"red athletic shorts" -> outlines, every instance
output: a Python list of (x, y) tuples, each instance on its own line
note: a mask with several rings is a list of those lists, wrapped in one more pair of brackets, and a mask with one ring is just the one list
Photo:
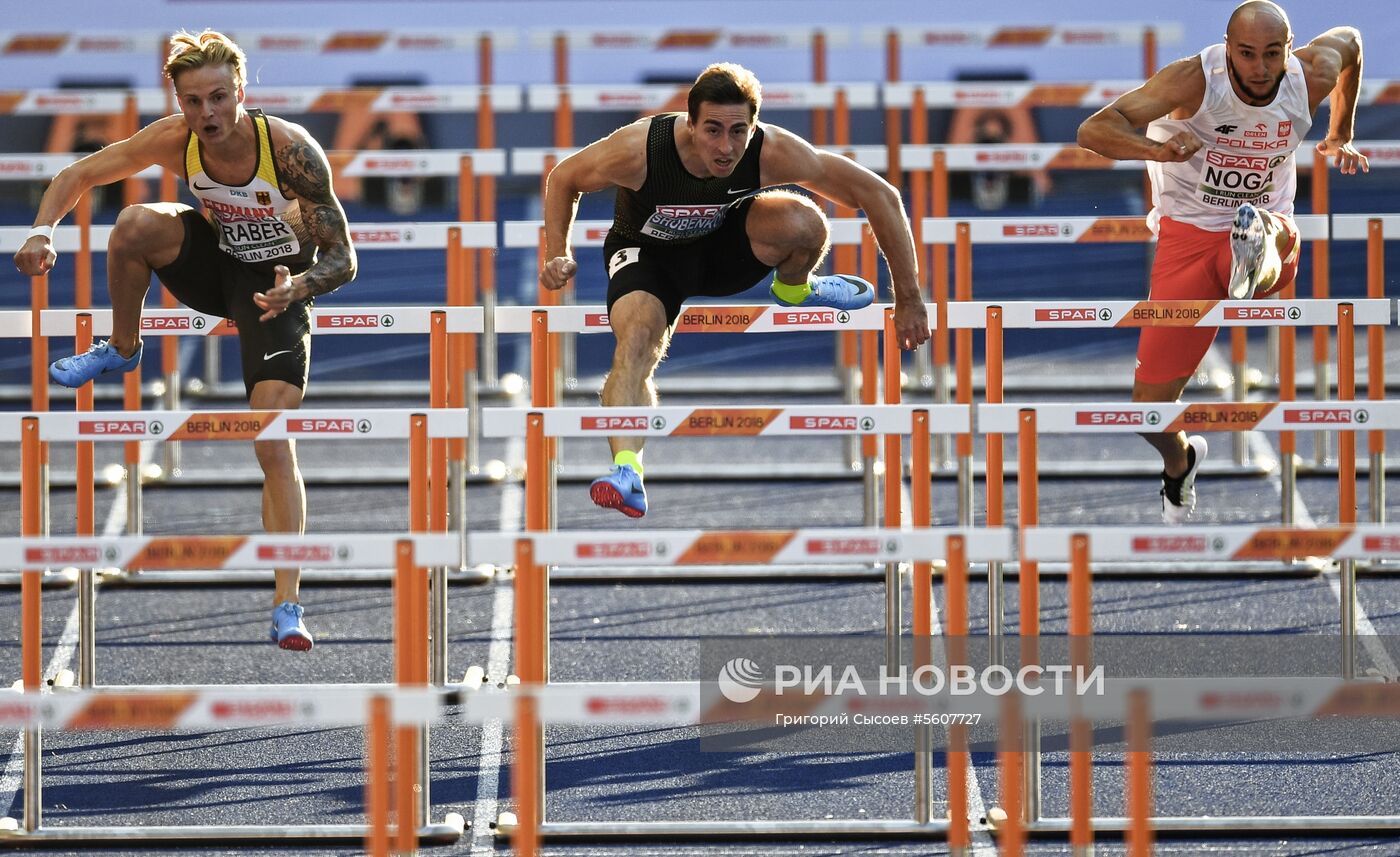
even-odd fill
[[(1156, 253), (1151, 277), (1150, 296), (1151, 300), (1226, 300), (1232, 258), (1229, 231), (1210, 232), (1164, 216), (1160, 222)], [(1191, 327), (1143, 327), (1140, 332), (1135, 379), (1143, 383), (1164, 383), (1193, 375), (1219, 329)], [(1256, 298), (1273, 294), (1293, 283), (1297, 271), (1299, 238), (1296, 225), (1291, 218), (1276, 215), (1286, 224), (1290, 237), (1280, 278), (1268, 292), (1256, 294)]]

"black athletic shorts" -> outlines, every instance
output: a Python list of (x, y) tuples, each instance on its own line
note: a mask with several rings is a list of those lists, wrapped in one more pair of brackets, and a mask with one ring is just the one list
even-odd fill
[(731, 296), (750, 289), (771, 272), (773, 268), (755, 258), (746, 231), (746, 220), (753, 198), (747, 198), (731, 210), (718, 230), (692, 242), (672, 246), (647, 244), (622, 238), (611, 231), (604, 244), (604, 257), (609, 277), (607, 304), (609, 308), (624, 295), (634, 291), (643, 291), (656, 296), (665, 307), (668, 325), (674, 324), (686, 299), (698, 296)]
[(310, 349), (310, 301), (294, 302), (283, 313), (266, 322), (259, 321), (263, 311), (253, 300), (253, 293), (266, 291), (274, 285), (274, 274), (253, 268), (221, 250), (214, 227), (196, 210), (181, 212), (185, 235), (176, 261), (155, 272), (161, 281), (181, 303), (197, 311), (231, 319), (238, 327), (244, 384), (249, 396), (256, 382), (267, 380), (282, 380), (304, 390), (308, 376)]

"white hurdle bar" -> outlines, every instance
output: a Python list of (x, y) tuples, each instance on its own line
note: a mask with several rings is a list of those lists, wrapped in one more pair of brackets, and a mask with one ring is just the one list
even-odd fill
[[(315, 409), (283, 411), (182, 411), (7, 413), (0, 416), (0, 440), (20, 440), (22, 449), (21, 497), (40, 492), (44, 486), (31, 484), (27, 475), (38, 470), (29, 463), (42, 443), (107, 441), (122, 442), (175, 440), (234, 441), (317, 439), (365, 440), (406, 439), (409, 443), (409, 490), (408, 527), (423, 531), (436, 529), (459, 545), (451, 563), (432, 566), (434, 641), (430, 657), (434, 676), (440, 684), (446, 676), (446, 593), (449, 568), (458, 571), (468, 528), (465, 513), (453, 520), (448, 512), (466, 508), (447, 499), (447, 490), (431, 488), (429, 472), (446, 474), (446, 463), (429, 461), (431, 441), (462, 437), (467, 432), (467, 414), (462, 410), (356, 409), (337, 410)], [(91, 597), (80, 597), (79, 657), (86, 676), (94, 670), (95, 610)], [(64, 562), (65, 566), (76, 567), (81, 595), (89, 595), (96, 578), (94, 571), (121, 566), (111, 561)], [(145, 571), (121, 578), (128, 582), (194, 582), (196, 577), (188, 572)], [(128, 491), (136, 494), (136, 501), (127, 504), (136, 514), (128, 519), (128, 533), (139, 537), (142, 529), (139, 479), (128, 478)], [(255, 568), (277, 567), (278, 562), (300, 566), (297, 550), (255, 560)], [(226, 582), (226, 575), (204, 576), (205, 581)], [(28, 437), (24, 427), (33, 420), (35, 437)], [(348, 559), (337, 550), (332, 554), (345, 567)]]
[[(997, 325), (1002, 329), (1053, 329), (1159, 327), (1218, 327), (1237, 328), (1332, 327), (1344, 324), (1378, 327), (1389, 326), (1392, 318), (1392, 302), (1384, 299), (1325, 300), (1311, 299), (1276, 300), (1260, 301), (1112, 301), (1090, 300), (1066, 301), (963, 301), (949, 302), (946, 325), (951, 329), (987, 329)], [(1234, 435), (1233, 468), (1239, 473), (1259, 473), (1260, 467), (1250, 463), (1243, 434)], [(985, 358), (988, 376), (1005, 376), (998, 336), (988, 336)], [(1092, 468), (1099, 472), (1124, 472), (1122, 465), (1113, 462), (1095, 463), (1058, 462), (1055, 473), (1063, 469), (1074, 474)], [(1236, 381), (1243, 377), (1244, 365), (1237, 362), (1234, 367)], [(1285, 454), (1284, 468), (1294, 468), (1294, 457)], [(1001, 390), (988, 390), (988, 399), (1000, 399)], [(960, 383), (973, 373), (961, 368)], [(1348, 320), (1342, 316), (1342, 307), (1350, 307)], [(1244, 399), (1237, 382), (1237, 399)]]
[(1288, 561), (1315, 558), (1336, 559), (1341, 569), (1340, 640), (1339, 676), (1347, 680), (1356, 678), (1357, 621), (1355, 563), (1361, 560), (1400, 560), (1400, 527), (1352, 524), (1314, 527), (1249, 526), (1125, 527), (1096, 527), (1089, 530), (1061, 527), (1038, 527), (1021, 530), (1021, 555), (1028, 560), (1070, 561), (1070, 537), (1088, 532), (1095, 560), (1137, 562), (1169, 558), (1204, 564), (1219, 564), (1226, 573), (1230, 563), (1267, 559)]
[[(791, 436), (820, 437), (883, 436), (887, 439), (919, 431), (917, 413), (924, 413), (932, 434), (962, 434), (971, 430), (971, 411), (963, 405), (724, 405), (711, 406), (552, 408), (487, 408), (482, 411), (483, 437), (529, 437), (531, 421), (538, 415), (541, 437), (605, 439), (610, 436)], [(652, 478), (671, 476), (684, 479), (749, 478), (754, 468), (727, 467), (721, 462), (708, 461), (693, 471), (662, 464)], [(872, 527), (878, 517), (879, 491), (875, 478), (874, 451), (865, 460), (863, 522)], [(903, 460), (885, 462), (886, 495), (902, 484)], [(777, 477), (830, 477), (829, 471), (813, 471), (810, 464), (777, 472)], [(557, 464), (547, 470), (548, 496), (554, 498)], [(959, 521), (967, 522), (969, 513), (959, 492)], [(771, 467), (763, 478), (775, 478)], [(532, 483), (527, 469), (527, 486)]]
[[(502, 228), (502, 247), (507, 248), (536, 248), (539, 253), (543, 252), (543, 221), (506, 221)], [(864, 221), (856, 218), (836, 218), (830, 220), (830, 244), (843, 247), (863, 247), (870, 241)], [(571, 231), (572, 247), (602, 247), (612, 226), (611, 220), (582, 220), (575, 222)], [(558, 385), (577, 386), (576, 351), (572, 333), (565, 333), (561, 338)], [(544, 170), (545, 162), (557, 151), (548, 149), (517, 149), (512, 152), (513, 170)], [(855, 400), (854, 382), (855, 356), (842, 350), (837, 360), (836, 380), (848, 403)], [(749, 392), (789, 392), (797, 388), (792, 377), (785, 377), (779, 385), (755, 379), (747, 379), (745, 384), (737, 386), (732, 379), (723, 385), (724, 391), (743, 390)], [(572, 305), (575, 299), (575, 288), (565, 288), (561, 294), (563, 305)], [(714, 383), (699, 384), (692, 382), (689, 387), (701, 392), (718, 392)], [(810, 381), (803, 389), (826, 390), (831, 385)], [(489, 349), (494, 343), (494, 331), (487, 331), (485, 346)], [(692, 303), (687, 310), (703, 309), (709, 305)], [(541, 287), (540, 304), (551, 302)], [(867, 270), (866, 275), (874, 282), (875, 278)]]

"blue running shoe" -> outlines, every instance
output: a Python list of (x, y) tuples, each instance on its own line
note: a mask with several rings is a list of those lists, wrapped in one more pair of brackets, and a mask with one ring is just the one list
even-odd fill
[(866, 281), (853, 275), (838, 274), (828, 276), (812, 277), (810, 280), (811, 292), (808, 297), (798, 304), (792, 304), (784, 301), (775, 294), (770, 285), (770, 294), (776, 302), (784, 306), (813, 307), (823, 307), (849, 311), (863, 308), (872, 304), (875, 297), (875, 289)]
[(304, 609), (300, 604), (287, 601), (273, 610), (270, 637), (281, 649), (297, 651), (309, 651), (314, 645), (313, 639), (302, 620)]
[(55, 382), (66, 387), (77, 388), (105, 374), (130, 372), (138, 366), (142, 358), (143, 344), (139, 345), (135, 353), (129, 358), (122, 357), (118, 351), (110, 345), (107, 339), (93, 345), (84, 353), (61, 359), (51, 364), (49, 374)]
[(639, 518), (645, 515), (647, 510), (647, 499), (641, 476), (628, 464), (613, 466), (611, 473), (592, 482), (590, 488), (590, 496), (594, 503), (600, 507), (616, 509), (628, 517)]

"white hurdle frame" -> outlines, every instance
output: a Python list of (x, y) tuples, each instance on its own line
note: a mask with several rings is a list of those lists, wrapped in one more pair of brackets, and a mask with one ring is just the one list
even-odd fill
[[(498, 533), (472, 533), (468, 542), (469, 560), (516, 564), (516, 664), (523, 691), (571, 689), (569, 684), (555, 685), (549, 679), (549, 568), (561, 562), (635, 566), (666, 564), (672, 567), (723, 563), (736, 553), (756, 562), (844, 563), (854, 559), (891, 566), (903, 558), (916, 565), (914, 634), (928, 636), (931, 628), (932, 564), (944, 560), (965, 572), (967, 561), (1001, 561), (1013, 556), (1012, 534), (1004, 529), (952, 527), (934, 528), (917, 519), (913, 529), (812, 529), (755, 531), (652, 530), (618, 534), (601, 531)], [(542, 721), (549, 719), (544, 709), (531, 707), (517, 721), (518, 761), (533, 768), (524, 772), (517, 768), (516, 793), (521, 825), (547, 838), (585, 838), (599, 835), (675, 839), (730, 834), (769, 838), (853, 835), (935, 836), (949, 832), (951, 822), (931, 817), (932, 773), (930, 743), (916, 743), (913, 818), (829, 821), (717, 821), (703, 822), (551, 823), (546, 821), (545, 752)], [(894, 614), (887, 613), (886, 665), (901, 664), (902, 613), (896, 600)], [(887, 590), (901, 583), (886, 577), (888, 612), (891, 602)], [(553, 419), (568, 422), (570, 417), (561, 415)], [(488, 432), (494, 420), (487, 414)]]
[[(339, 410), (299, 409), (283, 411), (143, 411), (130, 412), (14, 414), (12, 419), (0, 420), (0, 439), (19, 441), (24, 447), (24, 471), (29, 472), (40, 444), (56, 442), (131, 441), (161, 441), (173, 438), (225, 441), (324, 438), (348, 440), (401, 439), (409, 440), (409, 528), (418, 532), (439, 531), (457, 540), (458, 559), (450, 568), (463, 570), (460, 558), (467, 534), (465, 516), (457, 521), (457, 532), (448, 534), (446, 488), (431, 489), (430, 482), (446, 472), (445, 461), (429, 462), (429, 445), (461, 436), (466, 431), (467, 413), (453, 409), (353, 409)], [(84, 565), (76, 561), (79, 583), (78, 661), (80, 686), (89, 687), (96, 683), (96, 628), (93, 592), (97, 569), (116, 565), (108, 561)], [(432, 590), (430, 670), (435, 684), (445, 684), (447, 672), (446, 636), (448, 564), (432, 566)], [(167, 582), (172, 578), (145, 571), (135, 576), (123, 575), (125, 581)], [(138, 516), (128, 519), (128, 532), (135, 537), (142, 532), (139, 500), (134, 508)], [(22, 494), (42, 496), (43, 487), (26, 478), (21, 487)], [(174, 575), (174, 579), (191, 582), (197, 578), (187, 572)], [(226, 581), (226, 577), (215, 575), (211, 580)]]
[[(1236, 556), (1265, 557), (1282, 560), (1321, 555), (1340, 560), (1343, 566), (1363, 558), (1400, 558), (1400, 528), (1346, 525), (1328, 528), (1304, 528), (1257, 526), (1187, 527), (1035, 527), (1020, 530), (1020, 554), (1023, 564), (1045, 561), (1069, 562), (1072, 568), (1070, 603), (1070, 633), (1092, 638), (1092, 563), (1097, 560), (1136, 560), (1148, 555), (1174, 554), (1184, 559), (1228, 562)], [(1392, 833), (1400, 829), (1400, 815), (1368, 816), (1265, 816), (1149, 817), (1150, 830), (1167, 833), (1218, 833), (1260, 835), (1279, 832)], [(1091, 800), (1071, 801), (1073, 818), (1041, 819), (1039, 721), (1033, 717), (1026, 720), (1024, 751), (1031, 754), (1023, 772), (1024, 796), (1022, 819), (1026, 831), (1069, 831), (1077, 851), (1086, 844), (1091, 853), (1093, 830), (1126, 830), (1123, 819), (1091, 818)], [(1341, 683), (1328, 690), (1327, 680), (1294, 679), (1292, 715), (1306, 716), (1320, 699), (1338, 699), (1334, 694), (1359, 685), (1354, 674), (1354, 633), (1347, 639), (1345, 601), (1343, 608)], [(1092, 784), (1091, 754), (1087, 748), (1071, 752), (1071, 783)]]
[[(24, 698), (59, 699), (39, 694), (42, 684), (40, 565), (57, 562), (105, 563), (133, 567), (221, 569), (236, 564), (293, 557), (304, 564), (343, 569), (387, 564), (395, 569), (395, 668), (397, 684), (417, 695), (400, 712), (397, 745), (401, 761), (398, 795), (400, 818), (413, 818), (412, 826), (399, 825), (400, 842), (414, 846), (421, 840), (450, 843), (462, 836), (463, 820), (455, 814), (440, 824), (430, 824), (428, 730), (423, 724), (423, 705), (442, 690), (429, 688), (426, 568), (461, 563), (460, 541), (450, 534), (417, 532), (404, 534), (335, 534), (320, 536), (273, 534), (207, 536), (0, 538), (0, 567), (23, 572), (21, 636)], [(25, 797), (21, 830), (0, 833), (0, 838), (62, 842), (164, 842), (182, 840), (253, 843), (275, 841), (367, 840), (371, 825), (308, 824), (291, 827), (241, 826), (42, 827), (42, 727), (32, 726), (24, 730), (23, 782)], [(104, 694), (141, 694), (161, 722), (143, 724), (148, 728), (178, 728), (182, 707), (168, 701), (171, 695), (225, 694), (263, 696), (294, 692), (304, 686), (146, 686), (127, 686)], [(353, 685), (330, 689), (330, 695), (386, 693), (390, 685)], [(36, 497), (25, 499), (26, 517), (33, 516)], [(93, 682), (79, 682), (84, 691), (94, 692)], [(69, 678), (54, 683), (63, 689)], [(234, 726), (255, 725), (238, 720)], [(300, 705), (288, 709), (303, 712)]]

